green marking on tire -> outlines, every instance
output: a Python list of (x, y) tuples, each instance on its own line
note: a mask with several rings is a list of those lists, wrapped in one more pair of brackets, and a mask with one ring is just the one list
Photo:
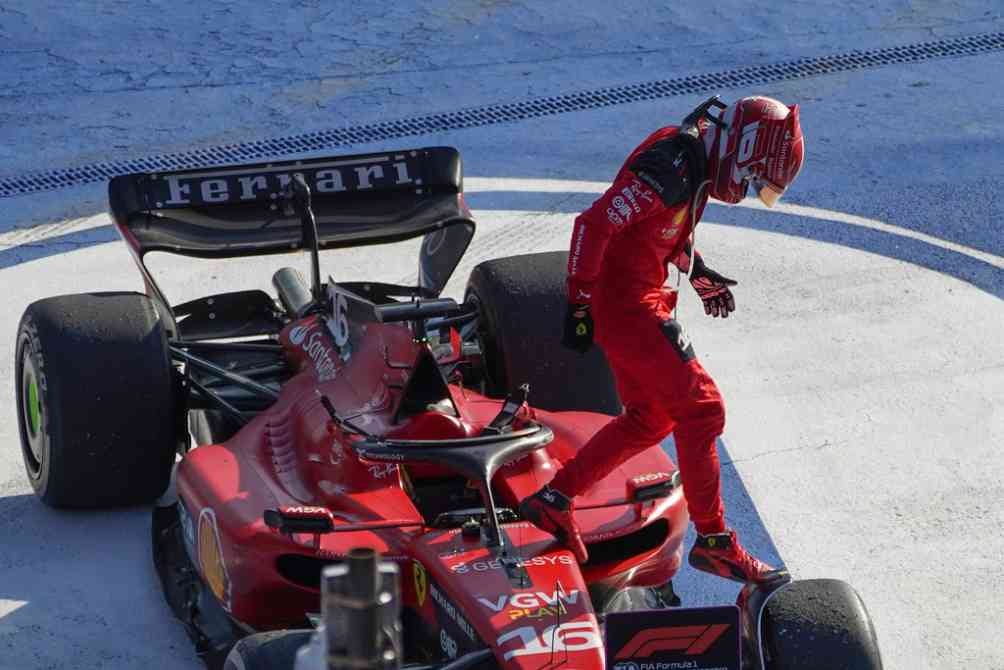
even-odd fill
[(27, 399), (28, 404), (30, 425), (32, 434), (37, 434), (40, 426), (40, 408), (37, 384), (36, 379), (31, 379), (28, 386)]

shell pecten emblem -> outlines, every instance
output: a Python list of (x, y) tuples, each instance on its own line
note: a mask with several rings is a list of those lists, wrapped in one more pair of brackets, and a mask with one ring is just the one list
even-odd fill
[(215, 514), (211, 508), (205, 508), (200, 512), (198, 530), (198, 559), (203, 578), (215, 596), (228, 612), (231, 607), (231, 583), (223, 556)]

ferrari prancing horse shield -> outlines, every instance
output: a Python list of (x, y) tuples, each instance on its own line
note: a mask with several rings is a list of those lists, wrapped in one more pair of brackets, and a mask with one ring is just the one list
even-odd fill
[(428, 579), (426, 571), (423, 565), (417, 561), (413, 561), (413, 566), (414, 586), (418, 607), (424, 606), (428, 591)]

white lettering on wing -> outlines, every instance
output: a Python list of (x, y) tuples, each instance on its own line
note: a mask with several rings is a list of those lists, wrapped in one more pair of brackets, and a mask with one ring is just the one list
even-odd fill
[(182, 177), (176, 176), (167, 177), (170, 198), (164, 203), (169, 205), (190, 204), (191, 200), (187, 197), (191, 191), (190, 186), (181, 182)]
[(260, 167), (259, 172), (249, 174), (240, 169), (211, 171), (163, 176), (163, 182), (154, 180), (156, 207), (253, 201), (264, 197), (276, 198), (289, 186), (293, 173), (301, 174), (316, 193), (331, 193), (355, 190), (368, 190), (383, 186), (398, 186), (406, 184), (420, 184), (421, 180), (412, 177), (409, 163), (404, 161), (388, 163), (386, 159), (374, 157), (372, 163), (360, 161), (306, 165), (285, 165)]

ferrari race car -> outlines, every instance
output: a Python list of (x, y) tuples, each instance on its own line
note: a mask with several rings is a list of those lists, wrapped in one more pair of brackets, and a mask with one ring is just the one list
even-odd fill
[[(565, 254), (541, 253), (490, 260), (473, 267), (462, 303), (440, 296), (476, 231), (463, 197), (460, 156), (451, 147), (115, 177), (108, 187), (116, 227), (139, 266), (146, 292), (66, 295), (33, 302), (21, 318), (16, 347), (16, 398), (24, 463), (35, 494), (50, 506), (87, 508), (156, 502), (153, 514), (153, 555), (167, 601), (209, 667), (289, 670), (318, 621), (322, 572), (364, 548), (399, 566), (401, 665), (407, 668), (545, 668), (640, 670), (691, 668), (763, 669), (882, 667), (872, 627), (857, 593), (835, 580), (786, 581), (743, 588), (737, 603), (713, 608), (683, 608), (672, 589), (688, 519), (676, 467), (658, 444), (624, 464), (574, 501), (591, 558), (582, 565), (548, 533), (519, 518), (518, 502), (538, 489), (620, 407), (613, 379), (599, 350), (582, 357), (559, 347)], [(288, 266), (273, 274), (274, 296), (260, 290), (224, 292), (173, 306), (147, 269), (145, 254), (156, 251), (213, 259), (302, 252), (310, 253), (309, 280)], [(416, 285), (321, 281), (320, 250), (421, 238)]]

